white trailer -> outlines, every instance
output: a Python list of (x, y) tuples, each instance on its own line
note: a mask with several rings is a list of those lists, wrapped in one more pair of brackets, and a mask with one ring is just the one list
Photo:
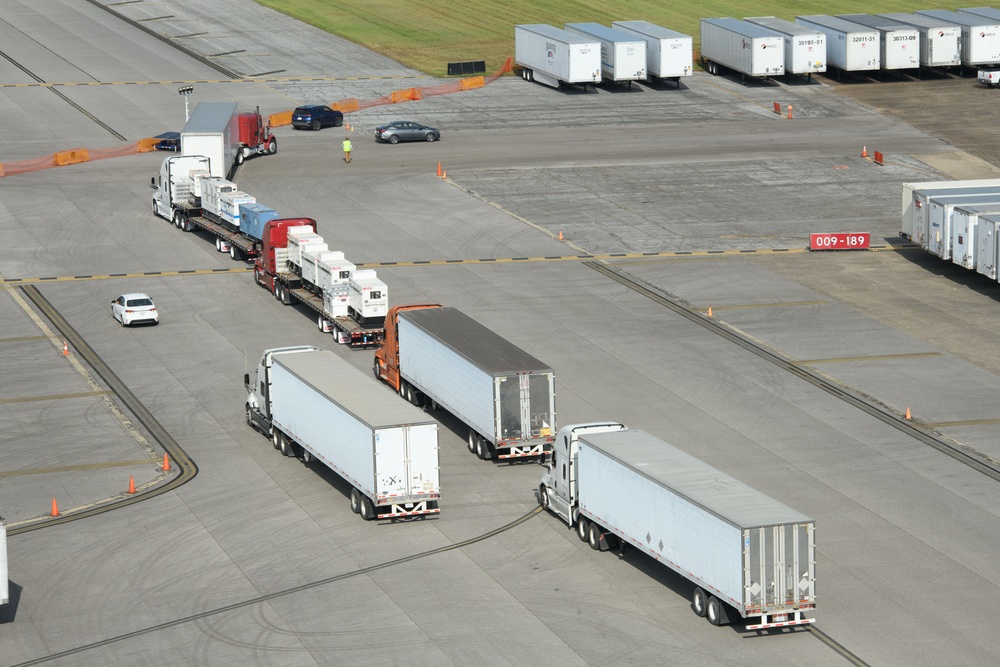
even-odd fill
[(915, 14), (924, 16), (947, 22), (958, 26), (961, 31), (961, 63), (963, 67), (993, 66), (1000, 64), (1000, 18), (993, 20), (976, 15), (946, 10), (917, 10)]
[(8, 562), (6, 535), (6, 520), (0, 515), (0, 606), (9, 602), (9, 585)]
[[(918, 199), (915, 193), (919, 190), (935, 190), (944, 191), (953, 190), (966, 191), (979, 188), (1000, 186), (1000, 179), (981, 179), (977, 180), (912, 182), (902, 184), (901, 225), (900, 235), (917, 242), (917, 230), (921, 229), (920, 220), (923, 213), (922, 208), (925, 201)], [(925, 225), (922, 229), (924, 236), (926, 232)]]
[(975, 206), (1000, 205), (1000, 188), (991, 193), (979, 195), (961, 195), (949, 194), (938, 196), (932, 196), (929, 201), (930, 209), (928, 216), (929, 224), (928, 228), (926, 249), (931, 253), (943, 259), (952, 259), (953, 220), (955, 208), (959, 206)]
[(397, 399), (380, 385), (332, 352), (308, 346), (265, 350), (252, 383), (249, 373), (243, 377), (249, 394), (246, 403), (247, 423), (270, 437), (275, 447), (285, 456), (300, 456), (305, 464), (320, 461), (351, 485), (350, 506), (366, 520), (424, 516), (439, 513), (440, 481), (437, 423), (422, 411)]
[(844, 14), (837, 17), (878, 30), (880, 37), (881, 69), (886, 70), (917, 69), (920, 65), (920, 50), (919, 33), (916, 28), (883, 17), (866, 14)]
[(919, 31), (920, 61), (920, 67), (931, 68), (959, 66), (962, 62), (961, 53), (961, 44), (962, 32), (959, 26), (939, 19), (919, 14), (897, 13), (883, 13), (876, 16), (914, 27)]
[(809, 28), (783, 19), (772, 17), (747, 17), (745, 21), (761, 26), (778, 34), (784, 39), (785, 74), (805, 75), (810, 79), (812, 74), (825, 72), (827, 64), (826, 33), (814, 28)]
[(976, 230), (980, 219), (984, 214), (1000, 214), (1000, 204), (991, 205), (986, 204), (982, 205), (964, 205), (956, 206), (952, 213), (951, 226), (952, 262), (968, 269), (975, 269), (978, 253), (976, 246), (977, 238)]
[(228, 179), (235, 164), (240, 147), (239, 122), (237, 112), (238, 102), (202, 102), (198, 104), (180, 133), (180, 142), (181, 154), (185, 156), (205, 156), (209, 158), (211, 175)]
[(637, 20), (612, 22), (612, 28), (643, 39), (646, 43), (646, 70), (648, 79), (673, 80), (680, 88), (680, 78), (693, 75), (693, 41), (692, 37), (646, 21)]
[(739, 72), (745, 84), (746, 77), (765, 78), (784, 75), (784, 43), (782, 37), (762, 27), (732, 18), (703, 19), (701, 21), (701, 59), (711, 74), (718, 74), (720, 66)]
[(976, 240), (975, 244), (977, 253), (976, 268), (977, 272), (993, 280), (998, 280), (998, 273), (997, 268), (1000, 263), (1000, 215), (982, 215), (979, 219), (976, 229)]
[(600, 83), (602, 79), (601, 44), (599, 40), (588, 38), (545, 24), (515, 25), (515, 63), (521, 67), (522, 78), (528, 81), (534, 81), (556, 88), (562, 83), (583, 85)]
[(879, 70), (881, 66), (881, 37), (879, 32), (867, 27), (828, 15), (796, 16), (795, 23), (822, 31), (827, 35), (827, 65), (843, 72), (859, 72)]
[(647, 60), (645, 40), (596, 23), (570, 23), (563, 26), (565, 30), (583, 37), (598, 40), (601, 46), (601, 66), (603, 79), (614, 83), (627, 82), (631, 87), (631, 82), (645, 79)]
[(692, 608), (715, 625), (727, 624), (739, 617), (757, 619), (745, 628), (761, 629), (813, 623), (805, 614), (815, 608), (815, 521), (644, 431), (627, 430), (623, 425), (609, 422), (562, 427), (557, 435), (548, 469), (541, 479), (539, 498), (541, 505), (564, 519), (596, 551), (631, 545), (669, 567), (693, 583)]

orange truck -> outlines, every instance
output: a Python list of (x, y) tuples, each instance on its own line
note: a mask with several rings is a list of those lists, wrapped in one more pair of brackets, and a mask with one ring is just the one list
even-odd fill
[(414, 405), (446, 410), (468, 426), (467, 446), (479, 458), (512, 461), (542, 457), (550, 447), (556, 433), (555, 390), (554, 370), (457, 309), (434, 304), (397, 305), (388, 311), (382, 343), (375, 353), (373, 372)]

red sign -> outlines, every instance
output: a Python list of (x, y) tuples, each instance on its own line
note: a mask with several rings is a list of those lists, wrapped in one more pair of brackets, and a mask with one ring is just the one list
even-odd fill
[(813, 233), (810, 237), (810, 250), (847, 250), (868, 249), (870, 246), (870, 233)]

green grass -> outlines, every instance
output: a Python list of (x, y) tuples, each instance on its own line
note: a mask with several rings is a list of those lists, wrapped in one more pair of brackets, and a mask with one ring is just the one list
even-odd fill
[(646, 20), (693, 36), (696, 52), (699, 46), (700, 18), (762, 16), (773, 15), (790, 21), (797, 15), (824, 14), (910, 12), (925, 8), (948, 9), (969, 6), (968, 0), (913, 4), (909, 2), (882, 2), (876, 5), (859, 0), (841, 0), (833, 5), (829, 2), (764, 1), (752, 4), (709, 0), (699, 3), (675, 0), (552, 0), (542, 3), (526, 0), (356, 0), (256, 0), (262, 4), (387, 56), (407, 66), (435, 76), (444, 76), (447, 62), (485, 60), (488, 72), (495, 71), (514, 52), (513, 26), (517, 24), (546, 23), (559, 27), (568, 22), (598, 22), (607, 25), (616, 20)]

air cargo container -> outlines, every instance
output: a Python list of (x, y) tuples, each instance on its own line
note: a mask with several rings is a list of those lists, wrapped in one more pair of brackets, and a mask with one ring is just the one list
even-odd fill
[(1000, 205), (1000, 188), (989, 194), (979, 195), (957, 195), (949, 194), (931, 197), (929, 201), (930, 209), (928, 217), (929, 224), (928, 228), (926, 249), (931, 253), (943, 259), (952, 259), (952, 238), (953, 214), (957, 206), (973, 206)]
[[(963, 191), (974, 190), (978, 188), (990, 188), (1000, 186), (1000, 179), (955, 180), (902, 183), (901, 227), (900, 236), (916, 241), (917, 231), (920, 226), (919, 219), (922, 214), (921, 208), (924, 202), (918, 200), (915, 193), (919, 190), (934, 190), (945, 191), (954, 190)], [(926, 227), (922, 232), (926, 235)]]
[(681, 77), (691, 76), (693, 72), (693, 54), (692, 37), (645, 21), (614, 21), (611, 28), (643, 39), (646, 43), (646, 70), (648, 79), (673, 80), (679, 87)]
[(439, 513), (440, 485), (438, 447), (438, 424), (422, 411), (397, 399), (360, 371), (330, 351), (308, 346), (300, 346), (265, 350), (253, 379), (248, 373), (243, 379), (249, 395), (246, 401), (247, 423), (271, 438), (275, 448), (286, 456), (299, 456), (307, 465), (317, 460), (350, 484), (350, 508), (366, 520), (416, 517)]
[(818, 29), (810, 28), (776, 17), (751, 17), (744, 20), (761, 26), (782, 36), (784, 42), (785, 74), (806, 75), (808, 79), (815, 73), (825, 72), (827, 60), (826, 49), (826, 34)]
[(6, 535), (6, 522), (2, 516), (0, 516), (0, 606), (9, 602), (9, 584), (8, 563)]
[(556, 427), (554, 370), (537, 359), (458, 310), (434, 304), (393, 306), (385, 319), (385, 340), (376, 352), (373, 369), (376, 377), (384, 380), (404, 398), (417, 405), (444, 408), (468, 426), (467, 449), (482, 459), (515, 460), (541, 456), (553, 439)]
[(562, 83), (583, 85), (600, 83), (602, 79), (601, 44), (599, 40), (588, 38), (545, 24), (515, 25), (515, 63), (521, 67), (522, 78), (556, 88)]
[(947, 22), (958, 26), (961, 31), (961, 59), (963, 67), (993, 66), (1000, 64), (1000, 16), (995, 20), (970, 14), (945, 10), (917, 10), (916, 14)]
[(604, 80), (616, 83), (642, 80), (646, 78), (646, 68), (647, 60), (645, 40), (635, 36), (595, 23), (570, 23), (564, 25), (564, 29), (587, 38), (598, 40), (601, 48), (601, 60), (602, 76)]
[(720, 66), (730, 69), (740, 74), (745, 84), (746, 77), (763, 78), (784, 75), (784, 43), (782, 37), (762, 27), (732, 18), (702, 19), (701, 21), (701, 59), (711, 74), (718, 74)]
[(998, 273), (997, 268), (1000, 263), (1000, 215), (981, 215), (975, 228), (976, 240), (975, 244), (977, 253), (976, 268), (977, 272), (993, 280), (998, 280)]
[(837, 16), (842, 19), (875, 29), (880, 33), (880, 38), (881, 69), (888, 70), (915, 69), (920, 67), (920, 50), (919, 33), (917, 29), (893, 20), (867, 14), (845, 14)]
[(815, 521), (644, 431), (628, 430), (621, 424), (597, 423), (563, 427), (557, 434), (547, 472), (541, 476), (539, 503), (576, 528), (577, 535), (597, 551), (631, 545), (693, 582), (692, 609), (716, 626), (742, 619), (753, 619), (745, 629), (764, 629), (813, 623), (814, 619), (805, 617), (816, 607), (815, 578)]
[(827, 66), (844, 72), (859, 72), (880, 70), (881, 66), (881, 36), (879, 32), (867, 27), (828, 15), (796, 16), (795, 23), (822, 31), (827, 35)]
[(876, 16), (907, 25), (915, 27), (919, 33), (920, 56), (919, 66), (929, 68), (957, 66), (961, 64), (961, 41), (962, 33), (959, 26), (931, 17), (919, 14), (897, 13), (883, 13)]
[(951, 222), (951, 229), (952, 259), (954, 263), (969, 269), (975, 269), (978, 256), (976, 245), (977, 239), (976, 230), (980, 218), (985, 214), (1000, 214), (1000, 204), (991, 205), (986, 204), (982, 205), (966, 205), (956, 206), (952, 213)]

